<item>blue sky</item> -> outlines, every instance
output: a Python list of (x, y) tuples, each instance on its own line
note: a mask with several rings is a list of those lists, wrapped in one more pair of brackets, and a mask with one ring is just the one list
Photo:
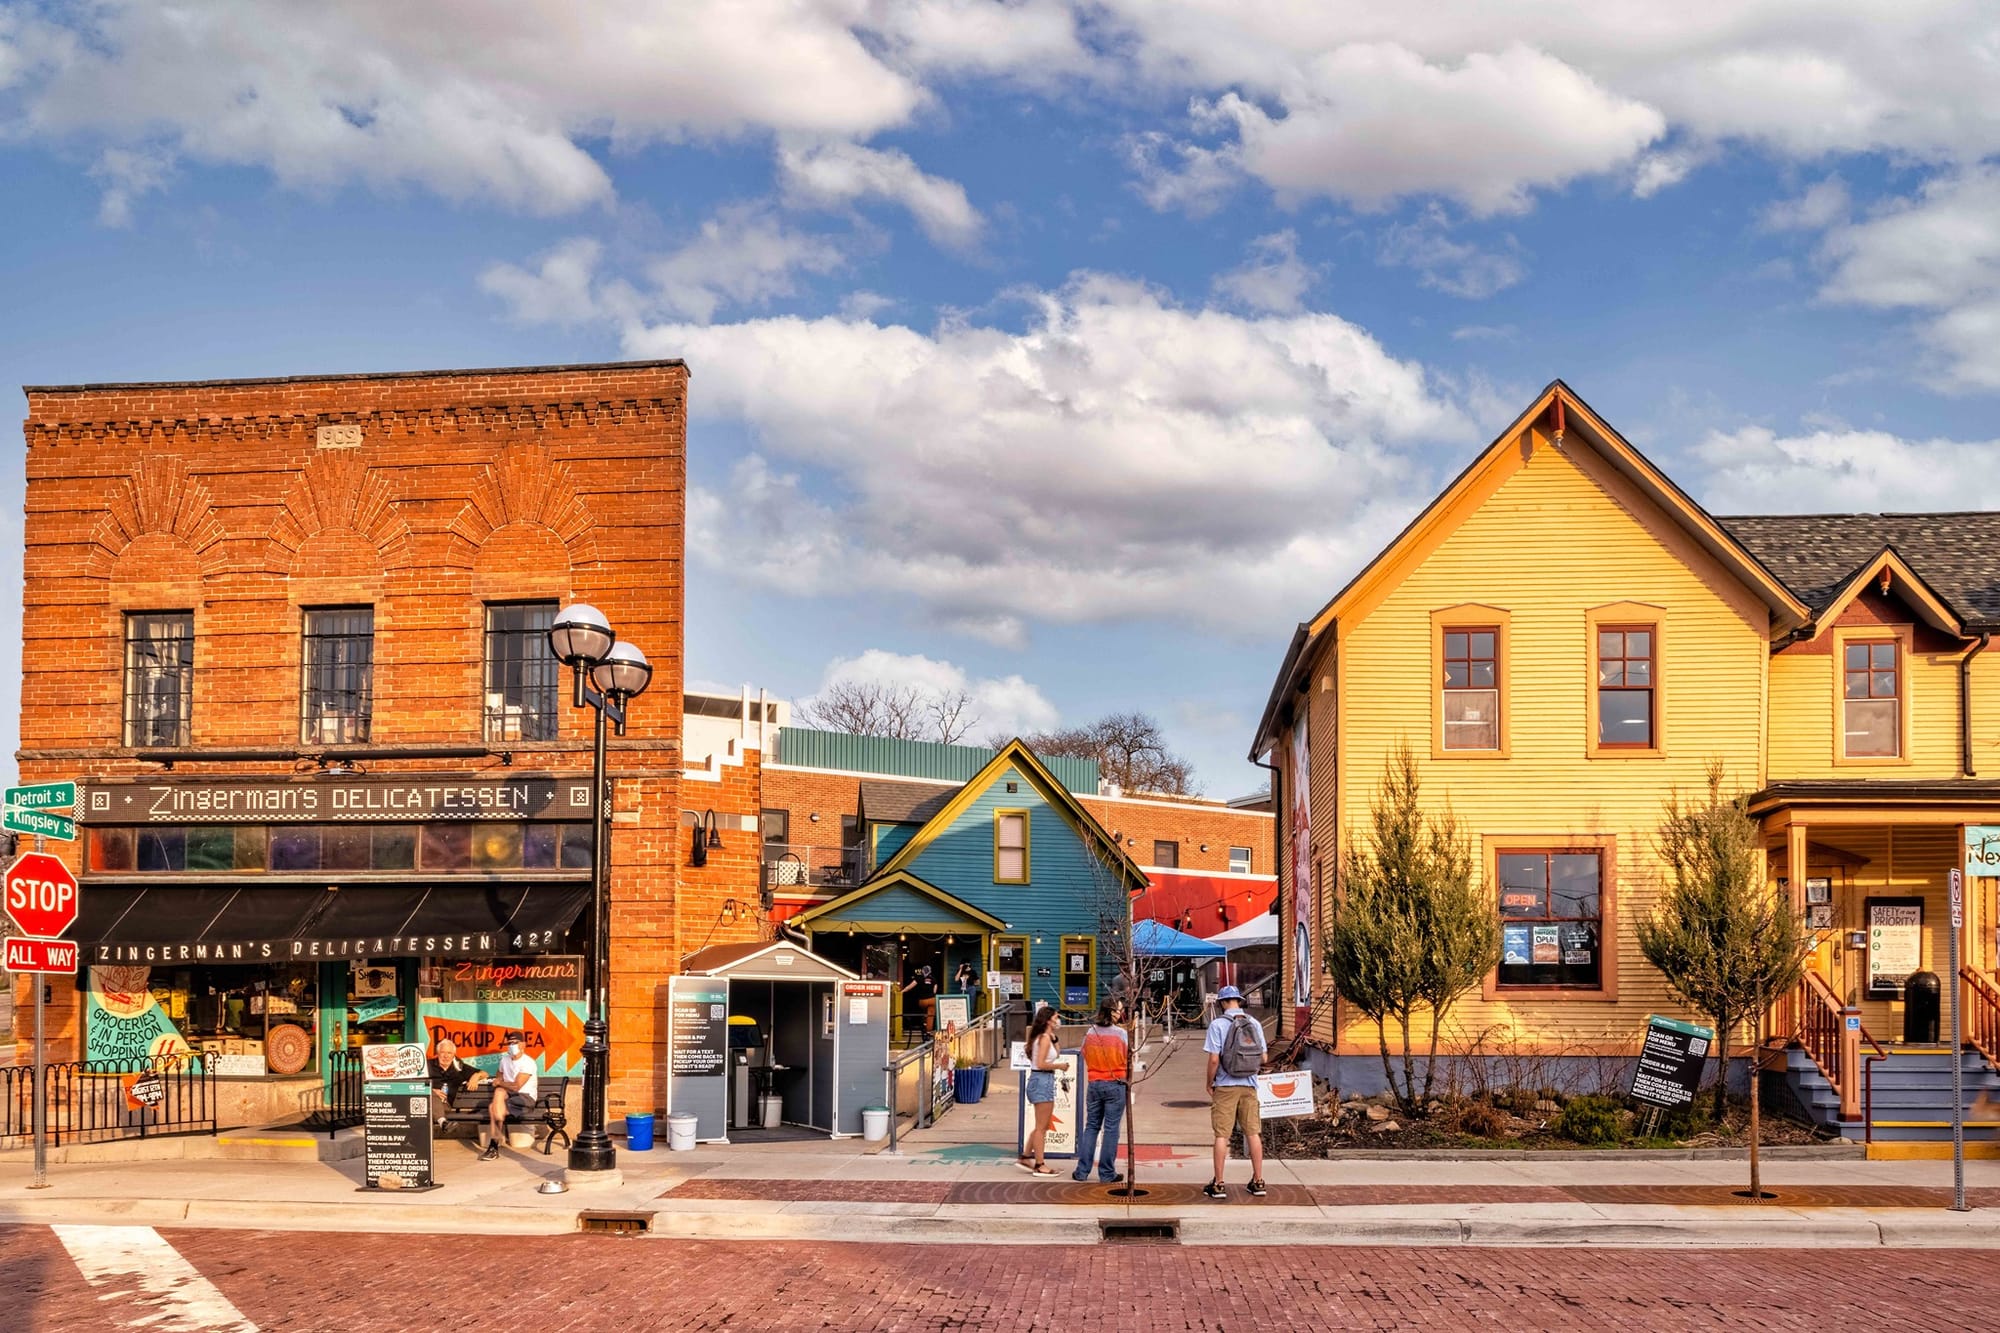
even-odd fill
[[(285, 14), (243, 1), (0, 6), (0, 153), (10, 206), (0, 218), (0, 383), (211, 377), (683, 356), (692, 363), (689, 679), (803, 697), (841, 674), (970, 691), (985, 716), (980, 735), (1140, 708), (1156, 714), (1213, 796), (1260, 784), (1242, 756), (1291, 626), (1310, 613), (1549, 379), (1561, 376), (1716, 512), (1993, 507), (2000, 454), (2000, 13), (1979, 4), (1742, 3), (1673, 12), (1643, 3), (1262, 3), (1216, 0), (784, 0), (400, 6), (363, 0)], [(18, 578), (19, 464), (5, 480), (5, 577)]]

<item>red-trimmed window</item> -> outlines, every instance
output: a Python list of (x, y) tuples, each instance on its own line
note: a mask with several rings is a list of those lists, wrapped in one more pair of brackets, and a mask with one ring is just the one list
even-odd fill
[(1627, 626), (1601, 627), (1598, 632), (1598, 742), (1601, 747), (1651, 748), (1654, 742), (1657, 675), (1657, 635), (1654, 626)]

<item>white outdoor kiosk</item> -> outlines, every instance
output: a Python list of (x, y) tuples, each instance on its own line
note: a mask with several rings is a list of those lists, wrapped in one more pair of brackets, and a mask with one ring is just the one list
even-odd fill
[[(730, 1079), (734, 1072), (727, 1019), (752, 1019), (763, 1042), (770, 1094), (782, 1100), (782, 1122), (842, 1137), (861, 1133), (861, 1107), (881, 1104), (888, 1056), (889, 998), (886, 982), (869, 982), (787, 940), (715, 946), (688, 956), (679, 975), (669, 978), (667, 1111), (696, 1115), (698, 1141), (729, 1142)], [(742, 1130), (743, 1137), (754, 1139), (760, 1130)]]

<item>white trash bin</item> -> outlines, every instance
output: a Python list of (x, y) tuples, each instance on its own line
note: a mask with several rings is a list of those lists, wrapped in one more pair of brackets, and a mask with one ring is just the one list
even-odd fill
[(684, 1152), (693, 1150), (696, 1146), (697, 1116), (685, 1113), (674, 1113), (667, 1116), (668, 1138), (668, 1147), (670, 1151)]
[(885, 1107), (880, 1105), (861, 1108), (864, 1141), (872, 1143), (881, 1141), (888, 1136), (890, 1111)]
[(769, 1130), (780, 1128), (782, 1120), (783, 1101), (781, 1096), (769, 1095), (760, 1098), (759, 1104), (762, 1129)]

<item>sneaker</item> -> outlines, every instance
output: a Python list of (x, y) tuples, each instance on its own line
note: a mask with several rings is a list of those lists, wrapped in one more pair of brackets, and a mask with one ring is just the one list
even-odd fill
[(1260, 1179), (1252, 1179), (1248, 1185), (1248, 1193), (1255, 1197), (1265, 1197), (1267, 1193), (1265, 1182)]
[(1099, 1177), (1099, 1183), (1106, 1185), (1114, 1185), (1121, 1184), (1124, 1178), (1121, 1172), (1112, 1175)]
[(1225, 1185), (1220, 1180), (1211, 1180), (1202, 1192), (1211, 1199), (1223, 1200), (1228, 1198), (1228, 1192)]
[(1073, 1181), (1080, 1183), (1088, 1181), (1088, 1172), (1074, 1172), (1071, 1177)]
[(497, 1159), (501, 1153), (497, 1142), (491, 1142), (479, 1156), (477, 1160), (482, 1161), (488, 1161)]

